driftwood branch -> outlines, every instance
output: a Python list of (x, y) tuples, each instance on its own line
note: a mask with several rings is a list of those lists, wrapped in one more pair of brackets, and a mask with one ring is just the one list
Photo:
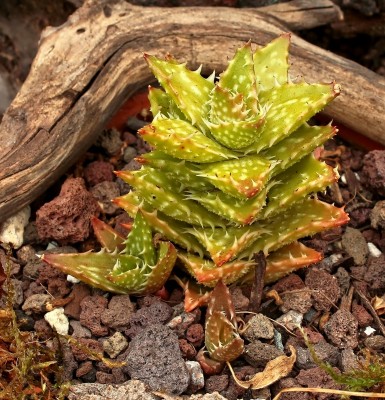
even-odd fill
[[(232, 56), (236, 48), (250, 39), (258, 45), (264, 45), (283, 32), (288, 31), (288, 27), (280, 24), (272, 9), (266, 14), (263, 9), (193, 8), (144, 8), (131, 5), (122, 0), (107, 1), (89, 0), (60, 27), (46, 29), (43, 33), (38, 53), (33, 63), (29, 76), (3, 118), (0, 129), (0, 221), (30, 202), (43, 192), (79, 158), (94, 141), (109, 119), (126, 99), (154, 80), (141, 56), (143, 51), (161, 56), (170, 51), (177, 59), (189, 61), (189, 67), (205, 66), (207, 71), (223, 69), (227, 58)], [(292, 76), (303, 75), (308, 82), (336, 80), (343, 85), (344, 93), (325, 111), (329, 116), (384, 144), (385, 80), (369, 70), (310, 44), (294, 35), (291, 52)], [(316, 9), (306, 11), (314, 14)], [(311, 3), (327, 4), (323, 1)], [(335, 12), (333, 18), (340, 18)]]

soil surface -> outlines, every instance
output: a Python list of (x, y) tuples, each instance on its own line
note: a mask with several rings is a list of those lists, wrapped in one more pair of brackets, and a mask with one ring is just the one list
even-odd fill
[[(90, 226), (90, 217), (97, 216), (122, 233), (127, 235), (127, 229), (121, 224), (132, 222), (126, 213), (111, 203), (111, 199), (130, 191), (130, 187), (113, 174), (113, 170), (132, 170), (141, 167), (134, 158), (150, 149), (136, 134), (137, 129), (149, 121), (151, 117), (142, 96), (138, 95), (136, 109), (125, 116), (124, 122), (113, 120), (110, 125), (120, 129), (106, 129), (95, 144), (76, 165), (40, 198), (32, 204), (29, 218), (25, 214), (12, 221), (15, 248), (0, 247), (0, 258), (3, 268), (10, 265), (10, 279), (3, 283), (4, 294), (0, 299), (0, 309), (6, 309), (7, 291), (13, 290), (13, 306), (22, 332), (33, 332), (46, 347), (60, 355), (61, 380), (73, 382), (68, 399), (160, 399), (153, 392), (164, 391), (173, 396), (188, 395), (192, 398), (221, 399), (270, 399), (283, 388), (302, 387), (342, 388), (319, 366), (319, 361), (326, 362), (337, 371), (345, 372), (378, 358), (385, 357), (385, 293), (385, 151), (357, 148), (338, 137), (328, 141), (320, 152), (320, 157), (339, 171), (341, 179), (318, 197), (346, 209), (350, 216), (348, 225), (302, 240), (305, 244), (323, 253), (323, 261), (286, 277), (265, 288), (260, 313), (254, 316), (244, 313), (249, 307), (250, 287), (231, 287), (233, 300), (240, 317), (250, 325), (243, 335), (246, 345), (244, 354), (232, 364), (238, 379), (246, 379), (264, 368), (267, 362), (286, 353), (290, 344), (297, 350), (297, 360), (290, 375), (268, 388), (257, 391), (242, 389), (236, 384), (227, 367), (217, 375), (205, 376), (195, 357), (204, 344), (204, 307), (190, 312), (183, 311), (183, 291), (173, 282), (168, 282), (162, 296), (137, 297), (111, 294), (76, 281), (41, 261), (39, 257), (43, 252), (81, 252), (100, 248)], [(385, 3), (380, 1), (343, 1), (347, 17), (345, 22), (300, 33), (306, 39), (359, 62), (385, 76)], [(14, 62), (2, 62), (3, 73), (16, 89), (25, 74), (20, 58), (1, 55)], [(281, 400), (333, 399), (339, 397), (331, 394), (285, 393)], [(74, 2), (57, 2), (67, 6), (55, 11), (44, 9), (41, 15), (67, 16), (78, 4)], [(216, 5), (239, 6), (257, 6), (262, 2), (211, 1)], [(18, 43), (16, 39), (5, 35), (0, 15), (0, 31), (9, 51)], [(76, 338), (76, 343), (58, 337), (55, 331)], [(28, 20), (15, 6), (12, 10), (27, 24)], [(311, 345), (309, 349), (298, 326), (305, 332)], [(54, 20), (46, 17), (40, 28)], [(101, 356), (116, 364), (102, 362)], [(162, 5), (170, 6), (170, 1), (161, 1)], [(139, 2), (153, 5), (160, 2)]]

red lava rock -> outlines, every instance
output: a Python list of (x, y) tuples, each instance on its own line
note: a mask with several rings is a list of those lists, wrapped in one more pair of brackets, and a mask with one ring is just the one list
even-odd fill
[(107, 327), (101, 325), (101, 315), (107, 307), (108, 300), (101, 296), (96, 295), (85, 297), (80, 304), (81, 310), (80, 316), (80, 320), (81, 324), (89, 329), (96, 336), (106, 336), (109, 331)]
[(349, 312), (344, 310), (339, 310), (331, 316), (328, 322), (324, 325), (324, 330), (327, 336), (332, 343), (340, 348), (356, 348), (358, 344), (358, 322), (356, 318)]
[[(304, 333), (306, 336), (308, 341), (312, 344), (316, 344), (321, 342), (325, 340), (322, 334), (308, 327), (303, 327), (305, 328), (302, 328)], [(302, 333), (298, 331), (296, 331), (297, 337), (302, 338)], [(304, 340), (303, 343), (304, 344), (305, 344)]]
[(112, 384), (116, 383), (113, 375), (105, 372), (99, 371), (97, 371), (96, 374), (96, 379), (97, 383), (106, 384)]
[[(74, 344), (71, 344), (72, 351), (74, 356), (76, 360), (80, 361), (93, 360), (94, 358), (93, 353), (99, 353), (102, 357), (103, 349), (102, 344), (98, 341), (94, 339), (84, 338), (78, 338), (77, 341), (78, 345)], [(89, 349), (87, 350), (84, 349)]]
[(363, 183), (371, 190), (375, 193), (385, 196), (385, 150), (374, 150), (369, 152), (364, 156), (362, 173)]
[(244, 310), (248, 310), (248, 307), (250, 302), (249, 298), (244, 295), (241, 288), (238, 286), (234, 286), (230, 288), (230, 292), (232, 297), (233, 304), (236, 311)]
[(80, 304), (84, 298), (91, 295), (91, 291), (89, 287), (83, 283), (79, 283), (74, 285), (70, 295), (74, 299), (64, 307), (64, 311), (66, 315), (75, 319), (79, 321), (81, 310)]
[[(301, 370), (297, 376), (296, 379), (301, 386), (308, 387), (317, 387), (333, 389), (342, 389), (341, 385), (338, 385), (324, 370), (317, 366), (313, 368), (306, 370)], [(335, 395), (331, 394), (323, 394), (319, 393), (321, 394), (317, 394), (317, 399), (322, 400), (335, 399)], [(340, 371), (336, 368), (334, 368), (336, 372)]]
[(281, 295), (282, 302), (284, 303), (280, 306), (280, 310), (285, 313), (291, 310), (297, 311), (303, 314), (310, 310), (313, 304), (312, 293), (311, 295), (310, 291), (305, 289), (306, 290), (299, 290), (290, 292), (286, 292)]
[(311, 268), (308, 272), (306, 276), (305, 283), (312, 291), (312, 296), (314, 300), (314, 308), (321, 311), (326, 311), (330, 310), (333, 305), (337, 302), (340, 297), (340, 290), (337, 279), (326, 271), (320, 270), (316, 268)]
[(205, 334), (204, 333), (204, 329), (202, 325), (200, 324), (192, 324), (186, 331), (186, 339), (196, 347), (200, 347), (203, 343)]
[(81, 377), (87, 374), (93, 369), (93, 365), (91, 361), (86, 361), (82, 363), (81, 363), (75, 374), (77, 378)]
[(373, 319), (373, 318), (363, 306), (354, 301), (353, 300), (352, 307), (352, 313), (357, 320), (358, 322), (359, 327), (365, 327), (372, 323)]
[(190, 360), (194, 359), (197, 353), (197, 352), (194, 346), (185, 339), (181, 338), (182, 339), (178, 339), (179, 343), (179, 347), (181, 351), (183, 357), (188, 358), (186, 359)]
[(46, 263), (42, 263), (38, 270), (39, 274), (36, 280), (37, 285), (42, 285), (47, 288), (48, 292), (55, 297), (63, 297), (70, 293), (71, 289), (71, 284), (67, 281), (66, 274)]
[(53, 335), (53, 331), (51, 327), (46, 321), (45, 319), (40, 319), (36, 321), (34, 325), (34, 329), (35, 331), (42, 340), (51, 338)]
[(102, 161), (94, 161), (87, 165), (84, 170), (84, 177), (88, 185), (92, 187), (100, 183), (105, 181), (109, 181), (109, 182), (114, 180), (114, 176), (113, 172), (114, 168), (113, 165), (108, 162)]
[(370, 289), (382, 291), (385, 289), (385, 255), (382, 254), (378, 257), (369, 257), (366, 271), (364, 275), (364, 281), (369, 285)]
[(349, 212), (350, 221), (350, 225), (355, 228), (361, 227), (365, 225), (369, 222), (370, 216), (372, 209), (370, 208), (362, 207), (356, 209)]
[[(308, 400), (315, 399), (313, 398), (315, 397), (308, 393), (304, 392), (287, 392), (289, 393), (284, 393), (280, 396), (280, 400)], [(278, 381), (277, 385), (278, 389), (277, 392), (278, 392), (283, 389), (288, 388), (300, 387), (301, 386), (295, 378), (289, 377), (288, 378), (284, 378)]]
[(80, 242), (90, 235), (90, 220), (92, 216), (98, 216), (100, 212), (98, 204), (90, 192), (86, 191), (83, 178), (68, 178), (63, 184), (59, 196), (48, 203), (44, 204), (36, 213), (36, 226), (41, 239), (57, 240), (60, 243), (73, 243)]
[(224, 374), (222, 375), (213, 375), (207, 378), (205, 382), (205, 389), (208, 393), (219, 392), (224, 392), (227, 387), (228, 387), (229, 383), (229, 376)]
[(121, 330), (127, 327), (129, 323), (135, 308), (133, 303), (131, 301), (129, 295), (114, 295), (111, 299), (108, 305), (108, 308), (104, 310), (101, 315), (101, 320), (104, 325), (117, 330)]
[[(237, 384), (232, 377), (230, 377), (229, 384), (226, 390), (220, 393), (224, 397), (229, 400), (235, 400), (244, 394), (246, 390)], [(246, 380), (250, 378), (254, 375), (256, 370), (252, 367), (248, 366), (244, 366), (242, 367), (235, 367), (234, 372), (238, 379), (242, 380)]]
[(144, 307), (138, 310), (136, 313), (132, 314), (129, 322), (129, 326), (124, 332), (129, 338), (133, 338), (140, 332), (145, 328), (151, 325), (158, 324), (162, 324), (167, 322), (171, 318), (173, 310), (169, 305), (161, 301), (157, 301), (148, 307)]
[(277, 291), (279, 293), (301, 289), (305, 288), (305, 285), (302, 279), (297, 275), (293, 273), (281, 279), (276, 283), (273, 285), (272, 289)]

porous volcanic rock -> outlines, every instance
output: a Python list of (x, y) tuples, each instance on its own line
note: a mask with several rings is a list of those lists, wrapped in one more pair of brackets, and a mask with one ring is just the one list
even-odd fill
[(144, 329), (134, 337), (130, 344), (127, 359), (127, 369), (132, 379), (139, 379), (149, 386), (154, 391), (159, 391), (174, 395), (182, 394), (189, 387), (190, 377), (188, 370), (180, 352), (178, 339), (175, 333), (169, 328), (160, 324), (155, 324)]
[(99, 206), (93, 195), (86, 190), (83, 178), (68, 178), (62, 186), (59, 196), (42, 206), (37, 212), (36, 225), (40, 239), (56, 240), (60, 243), (75, 243), (83, 240), (89, 236), (90, 230), (90, 220), (92, 216), (98, 216), (100, 212)]

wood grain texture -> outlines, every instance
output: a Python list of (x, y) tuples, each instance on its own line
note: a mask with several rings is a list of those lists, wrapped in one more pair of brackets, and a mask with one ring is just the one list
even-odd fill
[[(170, 51), (178, 60), (186, 60), (192, 69), (202, 64), (207, 72), (212, 70), (221, 71), (238, 46), (250, 39), (260, 47), (289, 29), (280, 23), (277, 17), (260, 9), (196, 8), (144, 8), (130, 5), (122, 0), (108, 1), (88, 0), (61, 27), (45, 29), (42, 35), (40, 46), (29, 75), (18, 94), (5, 114), (0, 127), (0, 221), (32, 201), (43, 192), (79, 158), (93, 142), (111, 117), (123, 102), (138, 90), (154, 81), (142, 57), (143, 52), (161, 56)], [(385, 102), (385, 80), (369, 70), (310, 44), (294, 35), (291, 51), (292, 76), (302, 75), (308, 82), (335, 80), (342, 84), (343, 94), (326, 111), (327, 115), (383, 143), (385, 139), (383, 130)], [(316, 3), (326, 5), (331, 3), (324, 0)], [(331, 18), (340, 18), (337, 11)], [(306, 11), (313, 14), (318, 10)], [(302, 2), (296, 1), (298, 8)]]

